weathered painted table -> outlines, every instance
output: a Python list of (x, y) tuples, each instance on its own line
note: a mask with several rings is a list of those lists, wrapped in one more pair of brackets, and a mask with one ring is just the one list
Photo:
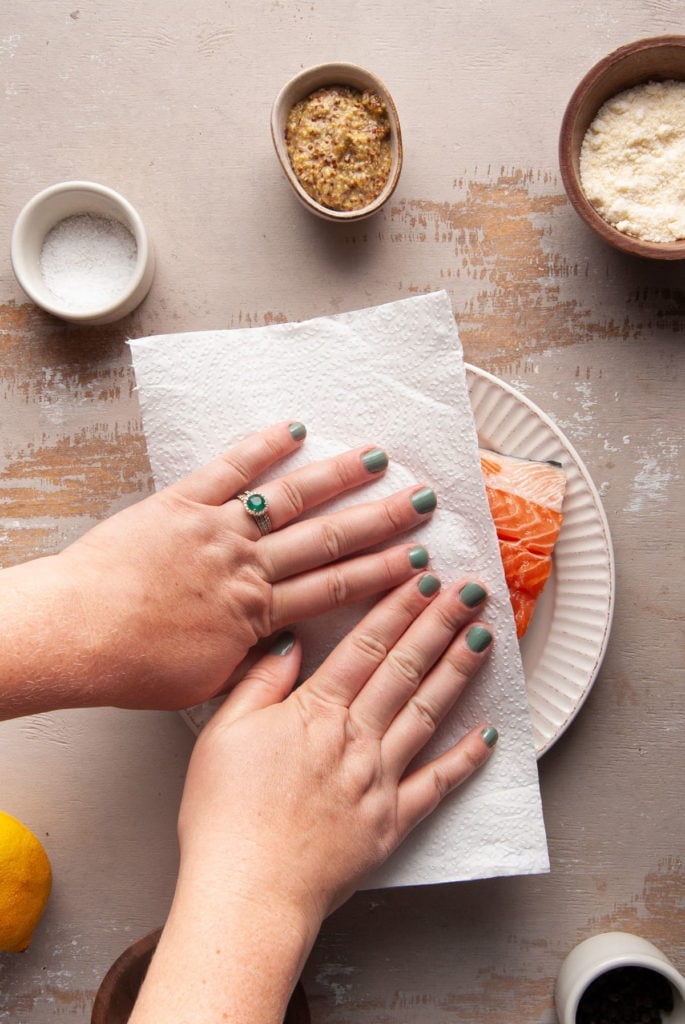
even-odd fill
[[(304, 975), (315, 1024), (553, 1021), (552, 989), (561, 958), (579, 939), (602, 929), (628, 929), (647, 936), (685, 967), (683, 776), (685, 756), (683, 653), (683, 268), (642, 262), (606, 249), (579, 222), (563, 195), (556, 160), (557, 131), (565, 104), (581, 74), (610, 49), (641, 36), (683, 31), (679, 0), (609, 0), (605, 3), (477, 0), (456, 4), (335, 3), (331, 0), (207, 0), (203, 3), (5, 0), (0, 15), (2, 158), (0, 213), (5, 256), (0, 263), (1, 558), (3, 566), (59, 549), (100, 518), (148, 493), (151, 480), (125, 338), (184, 329), (259, 325), (351, 309), (439, 288), (450, 293), (467, 358), (517, 386), (555, 419), (584, 458), (602, 495), (618, 561), (614, 629), (602, 671), (578, 719), (539, 765), (552, 863), (550, 875), (359, 895), (327, 922)], [(43, 837), (55, 870), (55, 893), (34, 944), (25, 956), (0, 956), (0, 1022), (85, 1021), (100, 978), (125, 945), (164, 920), (176, 868), (175, 818), (192, 736), (178, 715), (105, 710), (54, 714), (5, 724), (0, 742), (0, 806), (20, 816)], [(404, 130), (406, 166), (387, 210), (356, 229), (321, 223), (302, 210), (281, 177), (268, 134), (269, 105), (283, 81), (302, 67), (328, 59), (347, 59), (375, 69), (395, 95)], [(126, 321), (103, 329), (73, 329), (38, 312), (18, 289), (7, 257), (9, 233), (20, 207), (40, 188), (71, 177), (100, 181), (122, 191), (141, 211), (158, 249), (159, 270), (148, 300)]]

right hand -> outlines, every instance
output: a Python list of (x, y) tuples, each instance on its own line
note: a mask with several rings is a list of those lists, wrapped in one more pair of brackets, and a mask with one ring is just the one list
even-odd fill
[[(133, 1012), (130, 1024), (156, 1024), (161, 1020), (183, 1020), (190, 1024), (227, 1020), (240, 1024), (272, 1024), (283, 1020), (288, 1000), (315, 940), (322, 919), (352, 893), (364, 876), (387, 858), (410, 831), (489, 757), (497, 733), (478, 724), (450, 749), (422, 767), (410, 766), (487, 656), (488, 628), (472, 621), (478, 610), (464, 604), (461, 585), (430, 594), (425, 575), (393, 590), (372, 609), (306, 682), (290, 693), (299, 671), (302, 652), (294, 639), (256, 664), (232, 691), (199, 738), (191, 759), (179, 820), (182, 863), (170, 915)], [(179, 963), (184, 963), (183, 984), (179, 984)]]
[(497, 732), (478, 725), (448, 751), (421, 768), (409, 768), (478, 669), (490, 647), (487, 626), (472, 621), (476, 612), (460, 600), (463, 584), (426, 597), (422, 578), (405, 584), (381, 600), (343, 640), (310, 679), (289, 694), (301, 664), (298, 644), (284, 656), (266, 656), (238, 685), (202, 733), (191, 760), (180, 816), (182, 859), (218, 881), (217, 902), (227, 893), (248, 894), (252, 901), (282, 902), (285, 917), (303, 915), (308, 932), (316, 934), (322, 919), (351, 895), (363, 877), (383, 862), (417, 824), (489, 757)]

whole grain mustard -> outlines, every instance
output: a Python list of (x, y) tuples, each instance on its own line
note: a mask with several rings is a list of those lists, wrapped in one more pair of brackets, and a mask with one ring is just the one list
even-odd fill
[(287, 118), (285, 136), (287, 150), (294, 171), (302, 187), (315, 201), (333, 210), (350, 211), (366, 207), (380, 194), (388, 179), (391, 167), (390, 123), (385, 104), (373, 90), (360, 90), (347, 86), (335, 85), (318, 89), (292, 107)]

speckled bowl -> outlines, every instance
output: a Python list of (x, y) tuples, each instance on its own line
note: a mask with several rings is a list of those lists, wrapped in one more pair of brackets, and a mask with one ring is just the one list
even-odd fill
[[(126, 1024), (132, 1011), (139, 991), (160, 937), (162, 928), (158, 928), (139, 939), (126, 949), (112, 965), (104, 978), (96, 995), (92, 1010), (91, 1024)], [(310, 1024), (310, 1014), (307, 1000), (302, 985), (298, 983), (291, 998), (284, 1020), (284, 1024)]]
[[(283, 87), (274, 101), (271, 114), (271, 133), (277, 156), (286, 178), (298, 198), (307, 209), (324, 219), (339, 222), (354, 222), (368, 217), (380, 210), (394, 192), (401, 172), (403, 156), (400, 122), (394, 102), (388, 89), (378, 77), (365, 69), (354, 64), (339, 62), (332, 62), (317, 65), (300, 72)], [(360, 90), (372, 89), (380, 96), (386, 106), (391, 128), (391, 166), (388, 180), (379, 195), (365, 207), (349, 211), (337, 211), (320, 204), (307, 193), (300, 183), (291, 165), (285, 142), (285, 130), (288, 114), (294, 105), (317, 89), (336, 85), (349, 86)]]
[(615, 94), (650, 81), (685, 80), (685, 36), (669, 35), (644, 39), (623, 46), (606, 56), (587, 72), (571, 96), (562, 121), (559, 140), (559, 161), (562, 180), (570, 201), (579, 215), (592, 230), (607, 243), (619, 250), (646, 258), (664, 260), (685, 260), (685, 240), (663, 243), (646, 241), (627, 235), (604, 220), (591, 204), (583, 191), (579, 170), (581, 146), (586, 132), (601, 106)]

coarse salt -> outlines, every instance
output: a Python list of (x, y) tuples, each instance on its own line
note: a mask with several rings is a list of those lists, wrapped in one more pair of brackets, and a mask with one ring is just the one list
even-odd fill
[(605, 220), (624, 233), (647, 241), (670, 242), (685, 238), (685, 81), (666, 80), (633, 87), (614, 96), (602, 106), (584, 136), (580, 156), (580, 172), (582, 187), (589, 201)]
[(85, 311), (109, 306), (122, 295), (135, 271), (137, 256), (137, 246), (133, 234), (117, 219), (92, 214), (78, 214), (66, 218), (54, 226), (47, 235), (42, 246), (40, 261), (41, 272), (46, 285), (57, 299), (74, 311)]

